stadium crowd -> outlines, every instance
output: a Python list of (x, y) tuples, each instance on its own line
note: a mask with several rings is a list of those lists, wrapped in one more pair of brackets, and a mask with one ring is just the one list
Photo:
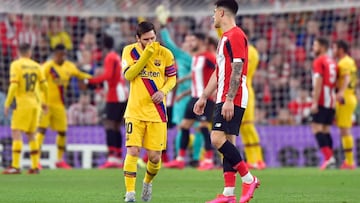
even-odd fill
[[(258, 49), (260, 56), (260, 64), (254, 78), (254, 86), (256, 94), (256, 123), (261, 124), (270, 124), (277, 125), (288, 124), (292, 125), (308, 123), (309, 119), (311, 102), (311, 73), (313, 56), (311, 50), (314, 39), (319, 36), (327, 36), (332, 41), (343, 39), (351, 43), (351, 53), (360, 68), (360, 9), (355, 7), (350, 9), (325, 10), (314, 13), (307, 13), (263, 14), (237, 17), (238, 24), (249, 30), (251, 43)], [(93, 75), (99, 75), (102, 70), (102, 62), (104, 54), (101, 48), (101, 40), (105, 33), (115, 38), (115, 45), (117, 52), (121, 53), (124, 46), (136, 40), (134, 35), (137, 23), (142, 18), (96, 17), (88, 17), (70, 16), (66, 17), (48, 16), (20, 15), (11, 13), (1, 14), (0, 26), (0, 103), (4, 102), (6, 90), (8, 86), (9, 64), (16, 56), (16, 49), (18, 44), (26, 42), (30, 44), (34, 50), (33, 56), (36, 61), (43, 63), (50, 57), (52, 48), (61, 42), (66, 47), (69, 59), (77, 63), (78, 68)], [(171, 18), (168, 27), (175, 42), (179, 45), (183, 42), (185, 35), (190, 32), (197, 31), (209, 32), (212, 25), (212, 17), (181, 17)], [(102, 85), (92, 87), (91, 102), (95, 107), (89, 108), (89, 112), (83, 113), (91, 115), (96, 107), (100, 119), (88, 121), (75, 122), (77, 119), (69, 119), (73, 125), (91, 125), (100, 122), (103, 114), (105, 89)], [(66, 103), (68, 107), (82, 104), (83, 98), (77, 105), (80, 95), (80, 88), (77, 80), (73, 79), (68, 92)], [(9, 118), (4, 118), (0, 111), (0, 124), (4, 125), (9, 123)], [(360, 124), (360, 108), (358, 108), (355, 123)], [(261, 3), (262, 1), (250, 0), (254, 3)], [(215, 31), (210, 34), (216, 36)]]

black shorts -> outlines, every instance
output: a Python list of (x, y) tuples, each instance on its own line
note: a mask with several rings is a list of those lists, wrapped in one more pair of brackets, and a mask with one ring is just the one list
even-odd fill
[(212, 130), (221, 131), (222, 131), (226, 134), (230, 135), (234, 135), (238, 136), (240, 127), (245, 110), (245, 108), (242, 108), (238, 106), (234, 106), (234, 115), (232, 119), (233, 120), (228, 121), (227, 122), (221, 114), (223, 103), (217, 103), (215, 107)]
[(194, 106), (198, 99), (199, 98), (194, 98), (192, 97), (190, 101), (188, 103), (186, 107), (186, 109), (184, 117), (186, 119), (191, 119), (199, 121), (206, 121), (211, 122), (213, 118), (213, 113), (215, 104), (213, 101), (209, 100), (208, 99), (204, 110), (204, 114), (199, 116), (194, 113), (193, 110)]
[(172, 122), (173, 112), (173, 106), (168, 106), (167, 109), (167, 118), (168, 116), (167, 128), (170, 129), (174, 127), (175, 127), (176, 124)]
[(326, 125), (331, 125), (333, 123), (335, 114), (335, 109), (331, 108), (327, 108), (320, 106), (318, 108), (318, 112), (314, 114), (312, 114), (312, 122), (314, 123)]
[(120, 122), (123, 120), (124, 113), (126, 108), (127, 102), (109, 102), (107, 103), (106, 104), (106, 108), (105, 106), (106, 112), (106, 119), (109, 120), (113, 121)]

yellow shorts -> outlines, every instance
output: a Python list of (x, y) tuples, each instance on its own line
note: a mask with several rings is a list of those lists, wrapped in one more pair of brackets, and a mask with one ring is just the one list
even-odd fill
[(243, 117), (242, 122), (253, 122), (255, 119), (255, 96), (253, 92), (249, 91), (248, 99), (248, 103)]
[(156, 122), (142, 121), (137, 119), (131, 118), (125, 118), (126, 128), (126, 146), (135, 146), (142, 147), (148, 150), (157, 151), (161, 151), (166, 149), (167, 137), (167, 122)]
[(355, 95), (351, 95), (349, 96), (345, 96), (344, 101), (345, 101), (344, 104), (337, 103), (336, 106), (336, 113), (335, 115), (337, 127), (348, 128), (352, 127), (352, 118), (357, 105), (357, 101)]
[(39, 107), (35, 107), (19, 108), (17, 107), (13, 112), (11, 123), (11, 129), (16, 130), (20, 130), (27, 133), (32, 133), (36, 132), (38, 121), (39, 121), (40, 109)]
[(63, 132), (67, 131), (67, 116), (65, 107), (61, 106), (50, 106), (48, 107), (48, 111), (45, 115), (45, 113), (41, 113), (39, 125), (37, 125), (41, 128), (47, 128), (50, 126), (52, 130)]

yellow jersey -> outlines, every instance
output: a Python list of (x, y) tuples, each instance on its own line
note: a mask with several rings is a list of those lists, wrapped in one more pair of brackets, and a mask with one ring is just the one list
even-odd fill
[(337, 88), (340, 88), (344, 81), (343, 80), (342, 76), (347, 75), (351, 76), (350, 77), (350, 81), (348, 86), (345, 90), (344, 94), (345, 96), (353, 94), (355, 94), (355, 90), (357, 82), (357, 69), (355, 61), (349, 56), (347, 54), (346, 56), (339, 60), (338, 64), (339, 78), (337, 82)]
[(48, 104), (54, 106), (64, 106), (66, 91), (68, 87), (71, 77), (76, 77), (80, 79), (88, 79), (92, 77), (91, 75), (82, 72), (76, 68), (75, 64), (67, 60), (64, 61), (62, 65), (56, 64), (54, 60), (49, 60), (42, 66), (42, 70), (46, 79), (48, 83)]
[(253, 45), (249, 45), (248, 48), (248, 57), (249, 61), (248, 63), (247, 80), (247, 86), (248, 88), (252, 88), (252, 84), (253, 78), (259, 63), (259, 55), (257, 50), (256, 49)]
[[(176, 80), (176, 69), (174, 65), (174, 58), (172, 53), (166, 48), (160, 45), (159, 50), (155, 51), (147, 62), (146, 66), (142, 70), (134, 79), (130, 81), (130, 91), (127, 106), (124, 117), (137, 119), (142, 121), (159, 122), (167, 122), (166, 109), (166, 96), (161, 104), (155, 104), (152, 100), (151, 96), (156, 92), (162, 89), (170, 77), (174, 77)], [(128, 45), (124, 48), (122, 56), (122, 61), (124, 73), (130, 69), (132, 65), (134, 65), (140, 57), (143, 52), (143, 50), (138, 43)]]
[[(40, 101), (37, 95), (35, 90), (37, 86), (41, 83), (46, 82), (45, 78), (41, 72), (41, 68), (39, 64), (29, 58), (19, 58), (11, 63), (10, 70), (10, 83), (17, 83), (18, 86), (14, 95), (15, 96), (16, 108), (29, 107), (39, 107)], [(10, 104), (13, 101), (9, 101)]]

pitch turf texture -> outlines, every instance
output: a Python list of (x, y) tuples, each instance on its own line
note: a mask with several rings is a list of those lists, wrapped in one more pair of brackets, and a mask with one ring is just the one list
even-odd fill
[[(43, 170), (40, 175), (28, 175), (24, 173), (21, 175), (0, 175), (0, 203), (18, 203), (22, 202), (31, 203), (58, 203), (100, 203), (123, 202), (124, 188), (122, 170), (113, 170)], [(321, 172), (317, 169), (313, 168), (298, 168), (294, 169), (270, 169), (263, 171), (254, 171), (253, 173), (259, 177), (261, 181), (261, 185), (251, 203), (285, 203), (298, 202), (304, 203), (308, 202), (341, 203), (353, 203), (360, 202), (360, 170), (348, 171), (332, 170)], [(187, 169), (180, 171), (176, 170), (162, 169), (157, 177), (153, 187), (153, 198), (151, 202), (158, 203), (202, 203), (215, 197), (216, 194), (222, 191), (223, 182), (220, 170), (216, 170), (204, 172), (199, 172), (194, 169)], [(141, 202), (140, 196), (142, 184), (141, 183), (144, 173), (144, 169), (140, 169), (138, 174), (137, 189), (137, 202)], [(237, 187), (237, 196), (240, 192), (240, 187)], [(240, 186), (240, 179), (238, 177), (238, 186)]]

